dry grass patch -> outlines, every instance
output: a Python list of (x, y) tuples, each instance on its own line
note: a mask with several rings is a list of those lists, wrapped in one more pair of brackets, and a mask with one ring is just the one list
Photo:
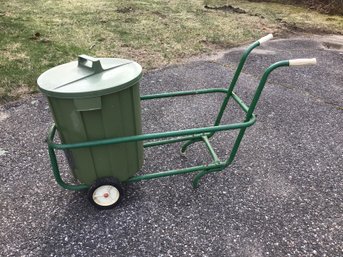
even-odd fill
[[(137, 60), (147, 70), (179, 62), (183, 59), (196, 55), (207, 53), (248, 42), (268, 33), (283, 30), (288, 26), (297, 28), (310, 29), (319, 27), (333, 32), (342, 31), (343, 23), (341, 17), (320, 15), (314, 12), (306, 12), (301, 8), (286, 7), (275, 4), (266, 5), (244, 1), (215, 1), (191, 0), (187, 1), (179, 0), (161, 1), (153, 0), (137, 1), (129, 0), (103, 0), (99, 1), (83, 0), (63, 0), (59, 1), (45, 0), (14, 0), (3, 2), (0, 17), (0, 102), (8, 101), (18, 96), (12, 92), (26, 84), (29, 92), (36, 92), (36, 78), (43, 72), (49, 68), (76, 59), (79, 54), (85, 54), (102, 57), (118, 57)], [(220, 5), (233, 5), (242, 9), (245, 13), (229, 12), (205, 8), (205, 4)]]

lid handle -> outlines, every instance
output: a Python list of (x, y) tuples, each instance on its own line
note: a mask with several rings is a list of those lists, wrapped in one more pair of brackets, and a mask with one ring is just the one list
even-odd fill
[(96, 58), (86, 55), (79, 55), (78, 58), (78, 66), (86, 67), (91, 69), (96, 73), (98, 73), (104, 71), (104, 69), (102, 68), (100, 60)]

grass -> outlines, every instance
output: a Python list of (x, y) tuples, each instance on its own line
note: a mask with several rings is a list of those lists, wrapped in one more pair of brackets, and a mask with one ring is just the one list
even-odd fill
[[(325, 33), (332, 33), (343, 34), (343, 16), (335, 15), (327, 15), (319, 13), (316, 11), (310, 10), (303, 7), (295, 6), (289, 4), (273, 3), (260, 3), (245, 1), (234, 0), (230, 1), (224, 0), (204, 0), (209, 5), (219, 6), (224, 5), (232, 5), (241, 8), (246, 11), (248, 15), (255, 15), (261, 18), (269, 24), (277, 24), (282, 29), (293, 29), (304, 32)], [(284, 1), (280, 0), (280, 2), (288, 2)]]
[[(42, 72), (56, 65), (74, 60), (80, 54), (85, 54), (101, 57), (118, 57), (136, 60), (147, 70), (177, 63), (191, 56), (212, 52), (254, 40), (265, 34), (285, 29), (285, 24), (305, 30), (315, 30), (336, 33), (343, 33), (343, 17), (337, 16), (329, 16), (306, 10), (302, 8), (269, 3), (265, 4), (242, 1), (171, 0), (167, 1), (153, 0), (100, 0), (96, 1), (86, 0), (61, 0), (57, 1), (49, 0), (14, 0), (8, 1), (0, 0), (1, 5), (0, 16), (0, 104), (15, 99), (25, 94), (37, 92), (36, 79)], [(243, 14), (227, 12), (204, 8), (205, 3), (212, 6), (231, 5), (244, 9), (247, 13)]]

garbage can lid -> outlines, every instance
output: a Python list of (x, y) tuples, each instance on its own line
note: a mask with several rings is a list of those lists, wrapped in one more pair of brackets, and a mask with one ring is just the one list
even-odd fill
[(114, 58), (95, 58), (85, 55), (79, 55), (78, 60), (57, 66), (48, 70), (38, 77), (37, 83), (41, 91), (48, 96), (62, 98), (79, 98), (99, 96), (117, 92), (134, 85), (140, 80), (142, 72), (142, 67), (136, 62), (124, 59)]

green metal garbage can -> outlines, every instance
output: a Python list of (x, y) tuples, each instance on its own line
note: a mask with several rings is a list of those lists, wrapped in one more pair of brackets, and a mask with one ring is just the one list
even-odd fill
[[(114, 58), (95, 58), (81, 54), (78, 60), (55, 67), (45, 72), (38, 78), (37, 82), (41, 92), (47, 96), (51, 111), (62, 142), (66, 144), (141, 134), (141, 110), (140, 105), (139, 82), (142, 75), (142, 67), (137, 63), (129, 60)], [(67, 154), (69, 163), (74, 176), (82, 183), (92, 185), (97, 179), (107, 177), (115, 177), (120, 181), (124, 181), (133, 176), (141, 167), (143, 163), (143, 147), (142, 142), (127, 143), (69, 150)]]

